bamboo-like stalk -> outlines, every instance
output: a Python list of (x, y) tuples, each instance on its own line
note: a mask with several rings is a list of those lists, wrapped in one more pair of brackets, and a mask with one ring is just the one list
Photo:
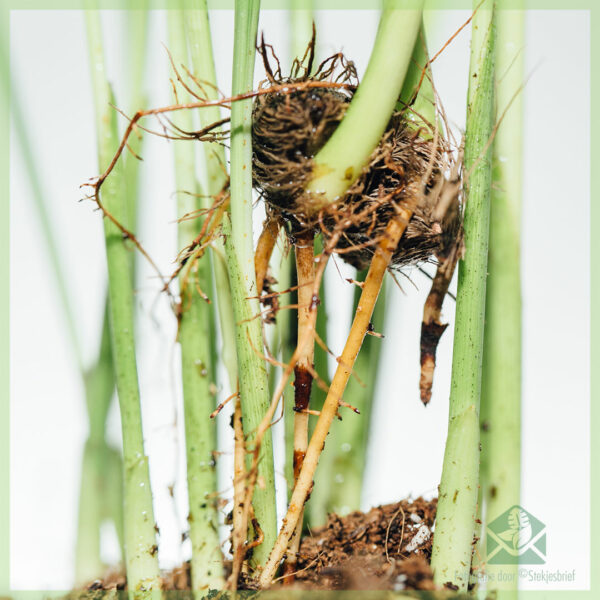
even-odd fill
[(307, 192), (312, 194), (312, 205), (315, 211), (339, 198), (360, 175), (371, 154), (379, 142), (399, 97), (408, 68), (421, 22), (422, 3), (408, 0), (386, 0), (375, 43), (364, 78), (352, 100), (344, 118), (332, 136), (314, 158), (313, 176), (307, 185)]
[[(231, 213), (224, 216), (223, 223), (228, 269), (236, 329), (239, 387), (243, 418), (244, 433), (251, 444), (258, 427), (269, 407), (268, 387), (266, 365), (262, 355), (262, 331), (259, 313), (254, 265), (254, 250), (252, 240), (252, 159), (251, 138), (252, 100), (244, 100), (233, 104), (231, 112)], [(260, 483), (255, 489), (252, 502), (255, 515), (264, 535), (263, 543), (254, 548), (252, 563), (260, 566), (266, 559), (276, 536), (276, 513), (272, 440), (271, 433), (267, 431), (261, 442), (258, 466), (258, 479)], [(234, 57), (232, 91), (234, 95), (249, 91), (253, 84), (256, 37), (260, 4), (258, 0), (235, 0)]]
[[(143, 593), (159, 589), (161, 584), (158, 564), (155, 528), (147, 458), (144, 452), (141, 412), (133, 330), (133, 295), (129, 252), (120, 230), (108, 218), (104, 222), (109, 281), (109, 302), (113, 361), (120, 404), (123, 439), (125, 521), (125, 559), (129, 589), (135, 593)], [(105, 74), (101, 30), (98, 11), (88, 9), (86, 16), (90, 53), (90, 62), (96, 110), (97, 130), (99, 134), (99, 165), (101, 170), (108, 164), (119, 141), (116, 123), (116, 113), (110, 106), (112, 98)], [(122, 168), (118, 166), (113, 176), (103, 189), (102, 198), (105, 209), (117, 219), (127, 219), (127, 206), (124, 197), (124, 182)]]
[[(100, 527), (103, 520), (113, 520), (124, 558), (123, 521), (123, 467), (120, 453), (106, 443), (104, 436), (108, 412), (114, 391), (115, 379), (113, 370), (108, 307), (106, 307), (102, 327), (100, 350), (96, 362), (83, 373), (90, 433), (84, 449), (83, 457), (76, 546), (75, 579), (77, 585), (84, 585), (104, 571), (100, 555)], [(126, 13), (129, 20), (128, 52), (130, 95), (128, 105), (135, 110), (141, 105), (147, 26), (147, 2), (138, 2), (136, 11)], [(124, 162), (126, 189), (127, 218), (123, 223), (130, 229), (134, 229), (137, 215), (138, 178), (139, 162), (134, 156), (127, 156)], [(142, 140), (134, 138), (129, 146), (137, 156), (141, 153)], [(132, 280), (135, 280), (135, 263), (136, 255), (131, 253)], [(56, 258), (56, 253), (51, 250), (50, 254)], [(55, 273), (59, 280), (61, 274)]]
[[(192, 68), (195, 76), (199, 81), (206, 82), (204, 89), (207, 99), (212, 100), (217, 98), (217, 85), (207, 0), (191, 0), (186, 3), (187, 10), (185, 24)], [(233, 311), (225, 256), (224, 243), (220, 238), (212, 242), (210, 255), (212, 259), (222, 345), (220, 357), (225, 366), (228, 375), (231, 394), (237, 390), (237, 363)], [(227, 184), (228, 177), (224, 150), (222, 145), (214, 143), (202, 143), (202, 150), (206, 176), (202, 185), (209, 200), (202, 206), (207, 209), (210, 201), (218, 195)], [(197, 112), (201, 128), (221, 120), (221, 114), (218, 106), (208, 106)]]
[(459, 272), (448, 434), (439, 497), (431, 563), (437, 585), (450, 583), (462, 590), (467, 589), (472, 554), (479, 472), (479, 413), (488, 245), (490, 190), (491, 186), (491, 154), (489, 146), (494, 120), (494, 85), (495, 31), (493, 2), (486, 0), (478, 9), (473, 21), (465, 145), (466, 201), (464, 224), (465, 257), (459, 264)]
[[(215, 316), (211, 305), (202, 296), (200, 290), (210, 290), (212, 278), (210, 256), (206, 254), (180, 272), (180, 302), (178, 338), (181, 346), (181, 354), (189, 509), (189, 537), (192, 546), (191, 567), (192, 590), (221, 589), (224, 584), (222, 555), (218, 536), (217, 485), (215, 454), (217, 448), (216, 423), (208, 417), (214, 408), (215, 400), (211, 390), (213, 369), (212, 359), (214, 338), (211, 334), (211, 322)], [(195, 146), (188, 144), (174, 144), (176, 186), (178, 190), (178, 212), (180, 216), (192, 214), (201, 208), (195, 171)], [(169, 46), (175, 62), (187, 62), (187, 47), (184, 33), (185, 11), (173, 9), (168, 12)], [(178, 246), (185, 249), (202, 229), (202, 218), (191, 219), (187, 218), (178, 224)], [(174, 119), (177, 126), (187, 131), (193, 130), (192, 114), (184, 111)]]
[[(522, 97), (519, 91), (523, 81), (524, 11), (502, 9), (501, 3), (497, 16), (496, 101), (498, 118), (510, 104), (500, 124), (493, 143), (493, 186), (490, 210), (490, 229), (482, 383), (481, 414), (481, 493), (485, 507), (485, 523), (490, 523), (508, 509), (520, 503), (521, 447), (521, 295), (520, 268), (520, 225), (522, 173)], [(516, 591), (518, 587), (518, 564), (497, 566), (487, 564), (488, 589), (509, 590)], [(499, 568), (505, 573), (510, 572), (512, 577), (499, 578)]]
[(383, 279), (393, 253), (412, 215), (411, 210), (400, 208), (398, 214), (390, 221), (382, 238), (379, 242), (361, 293), (361, 297), (349, 335), (310, 442), (279, 535), (259, 578), (260, 587), (269, 587), (300, 518), (309, 492), (320, 455), (332, 422), (338, 410), (339, 404), (364, 338), (368, 330), (372, 314)]
[[(220, 356), (228, 374), (230, 394), (238, 391), (238, 367), (236, 351), (236, 338), (233, 305), (224, 245), (221, 239), (213, 240), (210, 255), (212, 260), (222, 345)], [(228, 588), (235, 591), (244, 556), (247, 527), (246, 513), (243, 501), (246, 480), (245, 458), (246, 450), (242, 426), (240, 400), (236, 397), (234, 411), (234, 471), (233, 482), (234, 488), (233, 511), (232, 549), (234, 559), (232, 570), (228, 583)], [(198, 81), (206, 82), (204, 92), (209, 99), (217, 99), (217, 84), (207, 3), (206, 0), (198, 0), (191, 3), (191, 10), (186, 11), (186, 28), (193, 71)], [(227, 183), (227, 176), (225, 155), (222, 146), (218, 144), (203, 143), (203, 148), (206, 177), (204, 183), (205, 190), (209, 198), (215, 198), (222, 190)], [(219, 107), (213, 106), (200, 111), (198, 117), (202, 128), (221, 119)]]

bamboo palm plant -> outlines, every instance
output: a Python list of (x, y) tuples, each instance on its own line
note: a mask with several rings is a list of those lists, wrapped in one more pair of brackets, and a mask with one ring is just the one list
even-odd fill
[[(308, 403), (285, 413), (289, 440), (293, 439), (294, 485), (281, 528), (277, 530), (275, 475), (271, 424), (296, 366), (296, 400), (301, 384), (298, 367), (310, 373), (309, 396), (313, 373), (327, 378), (323, 349), (314, 349), (315, 339), (326, 337), (318, 317), (321, 284), (328, 258), (335, 250), (339, 237), (315, 242), (312, 234), (295, 240), (298, 327), (294, 333), (289, 309), (276, 314), (281, 353), (270, 358), (260, 314), (271, 251), (281, 233), (281, 221), (268, 220), (264, 230), (271, 238), (264, 256), (253, 247), (253, 97), (263, 92), (253, 90), (260, 0), (235, 0), (232, 99), (223, 98), (217, 91), (206, 0), (182, 3), (168, 14), (169, 42), (176, 93), (172, 106), (138, 112), (130, 121), (124, 138), (119, 143), (110, 89), (105, 77), (97, 13), (89, 12), (88, 27), (98, 126), (100, 175), (93, 195), (104, 215), (109, 281), (110, 345), (104, 337), (105, 356), (112, 354), (123, 427), (126, 568), (130, 589), (147, 593), (160, 587), (148, 466), (144, 453), (133, 331), (131, 246), (140, 249), (124, 191), (135, 175), (126, 176), (119, 159), (130, 133), (140, 130), (139, 120), (148, 115), (168, 115), (168, 131), (187, 140), (202, 140), (203, 144), (175, 144), (174, 152), (178, 205), (178, 295), (175, 301), (184, 399), (192, 586), (195, 591), (236, 587), (241, 573), (254, 577), (260, 588), (270, 586), (286, 554), (290, 562), (298, 551), (305, 504), (317, 472), (314, 499), (318, 515), (341, 504), (339, 493), (326, 495), (323, 480), (338, 470), (348, 476), (341, 493), (352, 508), (359, 506), (373, 386), (347, 385), (352, 372), (374, 383), (378, 360), (378, 338), (364, 336), (383, 327), (385, 304), (377, 301), (387, 270), (414, 213), (413, 205), (399, 205), (375, 244), (369, 267), (360, 274), (354, 305), (354, 319), (334, 376), (321, 402), (310, 405), (320, 409), (311, 432)], [(494, 117), (495, 16), (491, 0), (477, 7), (474, 20), (465, 144), (464, 257), (460, 262), (450, 418), (432, 560), (436, 583), (466, 589), (471, 561), (478, 479), (479, 410), (491, 178), (490, 149)], [(445, 133), (439, 122), (422, 22), (422, 1), (386, 0), (369, 65), (338, 127), (314, 157), (313, 168), (303, 190), (310, 210), (315, 216), (341, 200), (365, 171), (395, 112), (411, 106), (413, 135), (439, 140)], [(234, 404), (235, 473), (233, 479), (232, 571), (227, 583), (217, 531), (218, 512), (214, 457), (219, 449), (211, 414), (215, 404), (216, 361), (225, 363)], [(317, 468), (323, 446), (341, 403), (356, 404), (364, 415), (352, 428), (343, 423), (332, 436), (338, 452), (325, 453), (320, 472)], [(295, 22), (296, 39), (306, 38), (311, 13), (301, 12)], [(294, 287), (292, 270), (281, 270), (280, 290)], [(230, 139), (229, 170), (221, 141), (228, 122)], [(230, 109), (230, 117), (222, 118), (221, 107)], [(223, 346), (217, 349), (217, 329)]]

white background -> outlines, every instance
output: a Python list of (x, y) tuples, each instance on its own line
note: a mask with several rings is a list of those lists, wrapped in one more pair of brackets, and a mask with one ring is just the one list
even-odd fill
[[(548, 569), (577, 570), (571, 590), (589, 587), (589, 294), (589, 111), (589, 13), (582, 11), (535, 11), (527, 14), (525, 112), (524, 128), (525, 152), (522, 255), (524, 326), (523, 381), (523, 506), (548, 526)], [(11, 578), (12, 589), (68, 589), (72, 584), (80, 458), (87, 431), (83, 392), (32, 201), (30, 184), (13, 134), (11, 145)], [(89, 203), (79, 203), (81, 182), (97, 173), (95, 132), (83, 14), (75, 11), (13, 11), (11, 21), (11, 56), (13, 77), (34, 143), (36, 158), (68, 282), (86, 360), (94, 360), (106, 287), (100, 216)], [(413, 272), (403, 285), (405, 294), (391, 286), (392, 313), (386, 330), (364, 498), (364, 508), (413, 495), (433, 495), (439, 482), (447, 423), (453, 304), (447, 300), (444, 313), (451, 325), (441, 341), (433, 398), (426, 410), (418, 400), (418, 362), (420, 319), (429, 284), (422, 274)], [(178, 545), (186, 514), (180, 431), (175, 418), (180, 403), (174, 321), (163, 301), (156, 302), (156, 282), (146, 265), (139, 277), (137, 301), (140, 308), (138, 353), (146, 440), (161, 539), (160, 558), (162, 567), (176, 565), (187, 555)], [(147, 138), (142, 169), (144, 196), (139, 237), (165, 273), (170, 271), (175, 253), (175, 202), (171, 147), (162, 140)], [(320, 56), (343, 49), (363, 74), (379, 17), (374, 11), (321, 11), (317, 17)], [(434, 64), (435, 82), (449, 118), (459, 130), (464, 127), (469, 32), (467, 28)], [(168, 64), (161, 42), (167, 42), (163, 11), (152, 13), (147, 78), (152, 106), (169, 102)], [(348, 328), (351, 289), (332, 267), (326, 285), (332, 311), (329, 344), (339, 354)], [(219, 82), (225, 92), (229, 86), (233, 31), (232, 11), (212, 12)], [(118, 97), (124, 83), (121, 39), (125, 34), (119, 13), (106, 13), (104, 17), (108, 66)], [(287, 66), (287, 15), (281, 11), (264, 11), (260, 26)], [(433, 54), (469, 16), (465, 11), (440, 12), (428, 36)], [(221, 458), (220, 489), (228, 496), (230, 456)], [(111, 411), (111, 437), (118, 444), (120, 435), (117, 410)], [(105, 548), (107, 559), (115, 554), (109, 531)], [(228, 414), (221, 415), (219, 428), (227, 436)], [(176, 504), (170, 499), (167, 487), (176, 482)]]

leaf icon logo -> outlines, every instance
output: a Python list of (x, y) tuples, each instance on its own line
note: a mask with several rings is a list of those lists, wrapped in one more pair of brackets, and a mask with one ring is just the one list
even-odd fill
[(546, 526), (533, 515), (518, 505), (514, 505), (494, 519), (486, 528), (486, 542), (487, 560), (489, 564), (546, 564)]
[(527, 513), (518, 507), (514, 507), (510, 512), (508, 516), (508, 521), (509, 529), (497, 534), (501, 539), (512, 544), (513, 548), (517, 550), (527, 545), (533, 536), (532, 527), (529, 519)]

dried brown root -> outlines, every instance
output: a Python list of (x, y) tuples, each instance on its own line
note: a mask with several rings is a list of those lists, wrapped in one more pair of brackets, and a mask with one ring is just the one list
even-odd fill
[(383, 236), (380, 240), (364, 284), (354, 320), (340, 361), (306, 452), (303, 465), (293, 492), (286, 516), (275, 544), (259, 578), (260, 588), (267, 588), (271, 583), (281, 560), (284, 555), (290, 539), (295, 531), (313, 482), (314, 473), (331, 424), (337, 413), (338, 407), (355, 361), (367, 331), (378, 294), (386, 271), (400, 239), (405, 230), (412, 215), (412, 210), (400, 207), (397, 214), (390, 221)]
[(428, 404), (431, 398), (434, 372), (436, 361), (436, 352), (439, 341), (447, 326), (440, 321), (441, 309), (458, 260), (458, 252), (453, 252), (448, 258), (439, 264), (428, 296), (425, 304), (421, 331), (420, 354), (421, 367), (420, 384), (420, 397), (424, 405)]
[[(104, 211), (99, 201), (101, 188), (104, 182), (113, 170), (123, 152), (127, 148), (129, 138), (133, 132), (143, 128), (138, 124), (141, 119), (150, 116), (159, 116), (178, 111), (200, 108), (215, 107), (230, 108), (234, 102), (250, 99), (272, 93), (286, 95), (304, 91), (334, 88), (341, 90), (353, 90), (355, 85), (344, 82), (303, 80), (275, 85), (267, 89), (261, 89), (229, 97), (223, 97), (212, 100), (201, 100), (194, 102), (176, 104), (144, 110), (137, 111), (132, 118), (128, 117), (129, 122), (114, 156), (104, 172), (80, 187), (91, 187), (93, 191), (91, 198), (97, 202), (100, 208)], [(189, 136), (172, 136), (176, 139), (192, 139), (200, 141), (217, 142), (223, 141), (223, 133), (218, 130), (229, 119), (222, 119), (198, 131), (191, 132)], [(170, 138), (159, 133), (152, 132), (162, 137)]]

